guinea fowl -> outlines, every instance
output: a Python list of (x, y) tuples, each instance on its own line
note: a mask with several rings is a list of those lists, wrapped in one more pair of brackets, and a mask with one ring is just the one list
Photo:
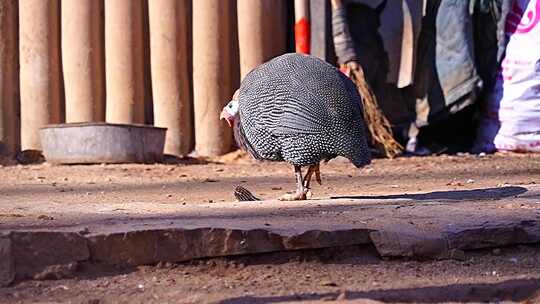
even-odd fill
[[(319, 184), (321, 183), (319, 163), (340, 156), (346, 157), (358, 168), (370, 163), (371, 159), (366, 139), (366, 134), (360, 97), (355, 86), (349, 78), (333, 66), (313, 56), (294, 53), (279, 56), (259, 66), (246, 75), (232, 100), (223, 108), (220, 119), (225, 119), (234, 130), (235, 139), (240, 147), (244, 149), (257, 160), (284, 161), (293, 165), (297, 184), (296, 193), (283, 195), (280, 200), (304, 200), (310, 189), (310, 184), (313, 174)], [(306, 175), (302, 177), (302, 167), (308, 167)]]

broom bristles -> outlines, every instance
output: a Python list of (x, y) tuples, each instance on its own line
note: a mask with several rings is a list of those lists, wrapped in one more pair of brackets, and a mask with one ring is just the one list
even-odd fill
[(366, 80), (362, 69), (359, 67), (357, 68), (351, 69), (351, 75), (349, 76), (357, 88), (362, 100), (363, 106), (363, 116), (371, 136), (372, 143), (386, 158), (393, 158), (401, 153), (403, 148), (394, 138), (390, 123), (381, 110), (378, 104), (377, 99)]

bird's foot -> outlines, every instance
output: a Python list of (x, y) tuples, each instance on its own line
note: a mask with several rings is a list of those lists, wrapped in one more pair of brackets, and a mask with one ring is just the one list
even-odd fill
[(303, 190), (305, 191), (297, 191), (294, 193), (289, 193), (285, 194), (279, 198), (278, 199), (278, 200), (283, 201), (294, 201), (305, 200), (311, 197), (312, 195), (311, 191), (308, 189)]

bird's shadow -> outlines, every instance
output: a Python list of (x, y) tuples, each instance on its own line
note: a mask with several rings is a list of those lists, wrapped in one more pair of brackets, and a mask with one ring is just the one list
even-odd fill
[(368, 196), (361, 195), (359, 196), (334, 196), (330, 199), (362, 199), (366, 200), (373, 199), (381, 200), (404, 199), (424, 201), (439, 200), (459, 201), (472, 200), (495, 200), (520, 195), (528, 191), (528, 189), (524, 187), (514, 186), (505, 186), (505, 187), (463, 190), (437, 191), (425, 193), (405, 194), (382, 195)]

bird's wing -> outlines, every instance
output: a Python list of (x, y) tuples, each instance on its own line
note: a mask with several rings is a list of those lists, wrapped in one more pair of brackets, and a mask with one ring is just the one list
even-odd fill
[(239, 95), (240, 99), (240, 115), (244, 116), (250, 130), (264, 130), (276, 136), (285, 135), (312, 134), (323, 134), (331, 128), (333, 119), (338, 115), (336, 111), (340, 109), (333, 104), (335, 99), (340, 99), (336, 86), (340, 81), (336, 75), (339, 71), (327, 64), (323, 64), (320, 60), (296, 54), (287, 54), (276, 58), (260, 66), (247, 74), (242, 83)]
[(315, 94), (309, 86), (296, 79), (291, 79), (290, 87), (297, 89), (293, 91), (289, 90), (285, 90), (281, 96), (277, 95), (276, 111), (279, 115), (275, 118), (276, 124), (272, 129), (272, 133), (281, 135), (286, 134), (323, 134), (331, 125), (328, 106), (321, 98), (319, 94)]

